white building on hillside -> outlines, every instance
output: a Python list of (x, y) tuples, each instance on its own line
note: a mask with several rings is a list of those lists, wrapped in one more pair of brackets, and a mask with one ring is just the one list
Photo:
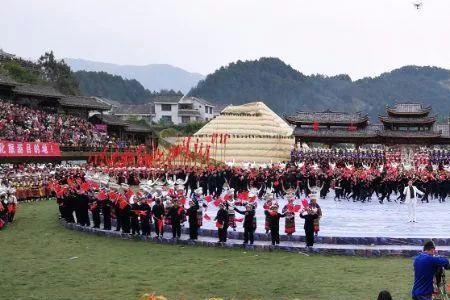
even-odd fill
[(179, 123), (183, 124), (195, 121), (207, 121), (211, 120), (214, 116), (214, 105), (207, 101), (203, 99), (194, 97), (182, 97), (178, 103), (178, 109)]
[(214, 105), (204, 99), (193, 97), (181, 97), (178, 95), (165, 95), (156, 97), (154, 101), (153, 100), (155, 116), (153, 121), (158, 122), (162, 120), (176, 124), (186, 124), (195, 121), (210, 121), (214, 116)]

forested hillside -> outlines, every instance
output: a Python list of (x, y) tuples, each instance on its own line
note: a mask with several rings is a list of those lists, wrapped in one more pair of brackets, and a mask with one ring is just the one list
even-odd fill
[(113, 75), (103, 72), (97, 72), (77, 71), (75, 75), (79, 83), (81, 92), (85, 95), (103, 97), (118, 101), (122, 103), (137, 104), (147, 103), (151, 101), (153, 97), (163, 94), (179, 94), (181, 93), (171, 90), (162, 90), (157, 92), (153, 92), (146, 89), (138, 81), (133, 79), (131, 80), (122, 78), (121, 76)]
[(385, 104), (413, 101), (432, 105), (435, 113), (446, 116), (450, 113), (450, 71), (435, 67), (427, 67), (407, 66), (385, 73), (373, 78), (366, 78), (354, 81), (347, 75), (339, 75), (330, 77), (321, 75), (306, 76), (277, 58), (262, 58), (254, 61), (240, 61), (221, 68), (208, 76), (189, 92), (189, 95), (205, 98), (217, 103), (227, 103), (240, 104), (256, 100), (264, 100), (266, 104), (280, 114), (289, 114), (299, 110), (321, 110), (330, 109), (338, 111), (365, 111), (374, 118), (379, 114), (385, 113)]

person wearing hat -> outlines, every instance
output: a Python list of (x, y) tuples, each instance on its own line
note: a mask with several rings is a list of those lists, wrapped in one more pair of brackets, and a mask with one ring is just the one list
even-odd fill
[(155, 231), (157, 238), (163, 237), (164, 229), (163, 231), (164, 221), (164, 217), (165, 209), (163, 204), (162, 203), (160, 198), (156, 198), (155, 203), (152, 208), (152, 213), (154, 221), (155, 227)]
[(217, 214), (214, 220), (216, 221), (216, 226), (218, 230), (219, 243), (225, 243), (227, 240), (227, 232), (229, 224), (229, 216), (226, 203), (222, 202), (220, 202), (219, 207), (219, 211), (218, 209)]
[(304, 219), (305, 221), (304, 226), (306, 243), (306, 247), (308, 248), (313, 247), (314, 243), (314, 222), (318, 217), (317, 213), (317, 209), (308, 206), (300, 213), (300, 217)]
[(203, 201), (201, 195), (202, 197), (202, 190), (201, 188), (197, 188), (194, 192), (194, 194), (191, 199), (199, 205), (199, 207), (197, 211), (197, 218), (198, 222), (197, 223), (199, 229), (203, 224), (203, 208), (205, 208), (208, 206), (204, 203), (201, 205), (200, 205)]
[[(269, 211), (270, 207), (272, 206), (273, 196), (272, 194), (267, 194), (266, 196), (266, 200), (263, 206), (264, 211)], [(265, 214), (265, 228), (266, 234), (268, 234), (270, 230), (270, 222), (268, 214)]]
[(190, 195), (188, 196), (192, 197), (197, 189), (198, 187), (198, 177), (196, 173), (194, 172), (190, 172), (192, 173), (187, 173), (187, 181), (185, 187), (185, 194), (187, 197), (188, 193), (189, 188), (190, 190)]
[(87, 191), (84, 191), (80, 189), (78, 193), (78, 201), (77, 203), (78, 215), (80, 219), (80, 225), (85, 226), (90, 226), (89, 209), (89, 198), (87, 194)]
[(198, 202), (190, 199), (189, 203), (189, 207), (186, 212), (187, 217), (188, 215), (189, 227), (189, 235), (191, 240), (197, 240), (198, 236), (198, 226), (199, 228), (198, 221), (198, 211), (200, 207), (199, 206)]
[(315, 199), (319, 199), (321, 192), (323, 188), (324, 184), (320, 185), (319, 184), (319, 180), (315, 181), (315, 185), (313, 186), (310, 185), (310, 182), (308, 178), (307, 185), (308, 189), (310, 192), (310, 197)]
[(111, 215), (112, 205), (112, 201), (109, 196), (102, 201), (101, 202), (101, 206), (103, 217), (103, 229), (106, 230), (111, 230)]
[(76, 197), (75, 193), (73, 189), (68, 189), (68, 193), (63, 196), (64, 209), (65, 213), (65, 219), (67, 223), (73, 223), (75, 222), (74, 215), (76, 201)]
[(269, 210), (265, 210), (265, 214), (267, 219), (268, 219), (269, 224), (269, 228), (271, 235), (271, 239), (272, 245), (277, 245), (280, 243), (279, 230), (279, 222), (280, 218), (287, 216), (284, 214), (280, 214), (278, 211), (278, 205), (276, 204), (272, 204)]
[(136, 195), (132, 195), (130, 198), (130, 203), (131, 209), (130, 213), (131, 229), (131, 234), (134, 235), (136, 234), (139, 235), (141, 234), (140, 222), (139, 220), (140, 214), (139, 216), (140, 209), (140, 205)]
[(244, 221), (243, 225), (244, 229), (244, 240), (243, 244), (248, 244), (250, 241), (250, 245), (253, 245), (254, 241), (254, 234), (256, 227), (255, 213), (255, 209), (253, 205), (251, 203), (247, 203), (246, 205), (246, 209), (245, 211), (239, 210), (239, 209), (235, 207), (234, 210), (240, 214), (244, 215)]
[(121, 195), (122, 196), (119, 196), (121, 204), (121, 220), (122, 232), (125, 233), (129, 234), (131, 229), (131, 202), (127, 201), (125, 196)]
[(140, 219), (142, 231), (142, 235), (147, 236), (151, 236), (151, 225), (152, 221), (151, 212), (151, 208), (149, 204), (147, 199), (143, 198), (141, 199), (140, 200), (140, 210), (141, 212)]
[(13, 222), (15, 215), (17, 203), (17, 199), (15, 195), (14, 194), (15, 190), (10, 188), (8, 188), (7, 191), (7, 195), (6, 197), (8, 204), (7, 204), (9, 216), (8, 220), (10, 223)]
[(100, 216), (100, 202), (97, 198), (95, 194), (96, 193), (92, 193), (89, 198), (90, 199), (89, 204), (90, 202), (90, 209), (92, 214), (93, 224), (93, 228), (100, 228), (100, 221), (101, 223)]
[(6, 196), (6, 192), (4, 188), (2, 187), (0, 187), (0, 230), (4, 227), (8, 220), (7, 201)]
[(314, 199), (311, 199), (310, 207), (313, 209), (315, 209), (317, 213), (317, 217), (314, 221), (314, 232), (315, 236), (318, 236), (318, 232), (320, 231), (320, 220), (322, 216), (322, 211), (320, 206), (317, 202), (317, 200), (313, 198)]
[(288, 203), (283, 207), (282, 211), (285, 215), (286, 216), (285, 221), (285, 233), (290, 236), (291, 235), (295, 232), (295, 219), (294, 204), (294, 200), (292, 194), (288, 194)]
[(179, 239), (181, 236), (181, 224), (185, 214), (184, 208), (180, 206), (179, 202), (175, 199), (173, 203), (173, 205), (168, 211), (166, 215), (167, 218), (168, 216), (171, 220), (172, 232), (172, 238), (175, 239)]

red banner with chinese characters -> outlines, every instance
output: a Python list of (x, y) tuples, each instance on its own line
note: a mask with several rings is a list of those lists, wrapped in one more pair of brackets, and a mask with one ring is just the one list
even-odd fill
[(56, 143), (27, 142), (0, 141), (0, 157), (57, 157), (61, 156), (61, 152), (58, 144)]

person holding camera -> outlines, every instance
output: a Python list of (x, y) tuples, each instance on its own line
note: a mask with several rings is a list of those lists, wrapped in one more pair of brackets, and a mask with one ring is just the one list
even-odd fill
[(440, 268), (449, 269), (449, 260), (444, 257), (436, 256), (436, 249), (435, 245), (433, 241), (429, 241), (424, 244), (422, 253), (417, 256), (414, 260), (414, 284), (412, 290), (412, 298), (415, 300), (432, 300), (433, 286), (433, 280), (436, 273)]

